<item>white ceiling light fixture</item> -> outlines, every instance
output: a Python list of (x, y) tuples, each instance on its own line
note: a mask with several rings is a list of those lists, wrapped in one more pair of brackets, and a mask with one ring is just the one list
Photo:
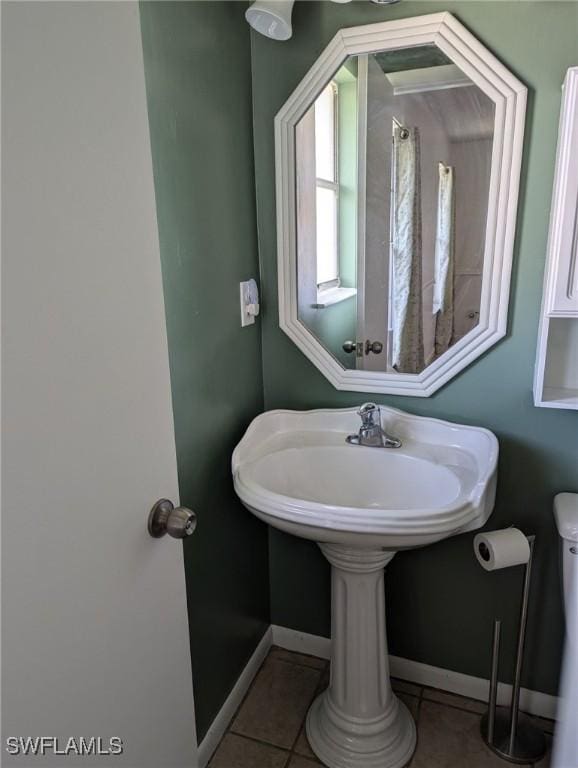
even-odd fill
[[(255, 0), (245, 13), (245, 17), (250, 26), (261, 34), (274, 40), (283, 41), (290, 39), (292, 35), (292, 26), (291, 19), (292, 11), (295, 0)], [(392, 4), (401, 0), (370, 0), (377, 4)], [(331, 0), (332, 2), (342, 4), (351, 2), (351, 0)]]
[(294, 0), (257, 0), (246, 10), (245, 17), (250, 26), (258, 32), (274, 40), (284, 41), (289, 39), (292, 35), (291, 17)]

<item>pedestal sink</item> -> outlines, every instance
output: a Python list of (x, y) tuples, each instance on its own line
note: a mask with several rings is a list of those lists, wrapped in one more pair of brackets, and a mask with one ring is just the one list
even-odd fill
[(331, 681), (328, 689), (315, 700), (307, 717), (307, 735), (314, 751), (329, 768), (400, 768), (410, 760), (416, 744), (415, 724), (408, 710), (391, 691), (385, 624), (384, 568), (398, 550), (423, 546), (450, 536), (478, 528), (486, 522), (494, 505), (498, 448), (497, 439), (490, 431), (407, 414), (397, 410), (381, 407), (382, 426), (388, 434), (401, 439), (401, 448), (381, 448), (347, 444), (346, 437), (359, 431), (360, 423), (357, 409), (266, 412), (254, 420), (234, 452), (232, 462), (235, 490), (246, 507), (262, 520), (279, 529), (317, 542), (332, 567), (332, 638)]

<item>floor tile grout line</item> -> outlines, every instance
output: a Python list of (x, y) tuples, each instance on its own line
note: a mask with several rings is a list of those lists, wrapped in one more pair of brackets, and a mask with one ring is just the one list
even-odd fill
[(241, 737), (261, 744), (265, 746), (273, 747), (283, 751), (291, 753), (293, 750), (293, 746), (282, 746), (274, 742), (266, 740), (266, 739), (250, 735), (246, 733), (231, 729), (227, 731), (233, 735)]
[[(256, 683), (259, 674), (267, 661), (271, 655), (271, 649), (270, 649), (257, 670), (248, 688), (232, 716), (231, 717), (225, 733), (230, 732), (236, 733), (236, 735), (244, 735), (242, 734), (238, 734), (234, 731), (232, 731), (232, 725), (248, 697), (251, 693)], [(326, 666), (321, 669), (292, 662), (288, 660), (278, 659), (272, 659), (275, 661), (280, 661), (286, 664), (297, 666), (319, 672), (325, 671)]]
[[(245, 694), (242, 698), (240, 703), (231, 717), (223, 735), (214, 750), (209, 763), (210, 768), (210, 763), (223, 742), (227, 734), (230, 734), (251, 740), (266, 746), (272, 746), (287, 752), (287, 749), (271, 743), (236, 732), (233, 728), (235, 720), (241, 709), (255, 686), (257, 677), (272, 653), (270, 648), (256, 672)], [(288, 753), (290, 758), (291, 752)]]
[(418, 734), (418, 730), (419, 722), (421, 715), (421, 711), (425, 687), (421, 686), (418, 701), (416, 716), (416, 734)]
[(456, 710), (470, 714), (476, 715), (480, 717), (486, 713), (484, 712), (479, 712), (475, 710), (470, 709), (445, 702), (437, 701), (439, 700), (430, 699), (423, 697), (422, 701), (426, 703), (433, 704), (451, 709)]
[[(428, 698), (423, 694), (420, 700), (426, 703), (434, 704), (481, 717), (487, 712), (485, 711), (481, 712), (444, 701)], [(471, 701), (487, 706), (486, 702), (478, 699), (468, 699)], [(552, 732), (542, 729), (543, 733), (552, 737)], [(534, 717), (526, 712), (521, 713), (531, 718)], [(445, 693), (447, 693), (441, 689), (433, 689)], [(409, 696), (413, 694), (405, 694)]]
[(320, 674), (318, 683), (309, 702), (304, 716), (301, 722), (291, 750), (291, 755), (300, 754), (295, 752), (295, 748), (302, 731), (304, 731), (309, 710), (316, 698), (323, 692), (320, 690), (323, 679), (323, 674), (327, 668), (327, 664), (323, 669), (319, 670)]
[(321, 669), (289, 660), (272, 657), (274, 661), (278, 661), (290, 666), (296, 666), (317, 672), (319, 673), (319, 680), (315, 688), (313, 695), (310, 700), (305, 714), (299, 725), (298, 731), (291, 747), (283, 747), (271, 742), (234, 730), (234, 722), (238, 713), (253, 689), (259, 673), (267, 661), (272, 655), (270, 650), (256, 673), (250, 686), (230, 721), (226, 731), (216, 749), (214, 755), (216, 753), (227, 733), (258, 743), (264, 746), (273, 747), (288, 753), (287, 760), (282, 768), (288, 768), (289, 763), (293, 755), (299, 755), (299, 753), (295, 753), (295, 747), (305, 724), (309, 708), (319, 693), (319, 689), (322, 682), (323, 674), (327, 668), (327, 663)]
[(238, 706), (232, 716), (230, 720), (225, 733), (231, 731), (231, 726), (234, 722), (242, 707), (252, 691), (255, 685), (257, 678), (259, 674), (263, 668), (270, 654), (270, 649), (267, 654), (256, 671), (252, 680), (247, 690), (241, 700)]
[(287, 747), (283, 747), (258, 737), (254, 737), (244, 733), (240, 733), (232, 730), (227, 732), (237, 737), (245, 739), (249, 741), (257, 743), (261, 745), (261, 746), (272, 747), (285, 753), (291, 756), (292, 752), (291, 749)]
[(286, 659), (272, 657), (272, 661), (292, 666), (296, 666), (302, 668), (319, 672), (325, 671), (326, 667), (316, 667), (298, 662), (294, 662), (290, 660)]
[(312, 659), (317, 661), (317, 664), (311, 663), (307, 663), (301, 659), (305, 654), (295, 654), (299, 657), (295, 659), (288, 657), (289, 652), (283, 655), (277, 655), (276, 651), (280, 649), (271, 649), (266, 657), (273, 661), (277, 661), (294, 665), (307, 667), (318, 671), (324, 668), (328, 661), (319, 657), (309, 657)]

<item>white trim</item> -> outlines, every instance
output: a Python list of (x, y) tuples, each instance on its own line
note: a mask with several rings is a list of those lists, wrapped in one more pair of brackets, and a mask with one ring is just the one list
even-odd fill
[(578, 278), (578, 241), (577, 237), (578, 223), (577, 197), (578, 179), (578, 67), (568, 68), (563, 87), (563, 99), (560, 117), (557, 153), (548, 249), (548, 266), (546, 286), (545, 311), (550, 316), (578, 316)]
[(551, 323), (557, 318), (565, 318), (567, 322), (578, 322), (578, 212), (575, 207), (578, 183), (578, 67), (568, 68), (563, 88), (563, 100), (560, 115), (554, 180), (547, 250), (547, 256), (534, 377), (534, 404), (539, 407), (578, 410), (578, 387), (552, 386), (552, 371), (548, 377), (546, 369), (549, 347), (553, 347), (551, 339)]
[(357, 289), (338, 286), (321, 290), (317, 289), (317, 303), (312, 306), (316, 309), (323, 309), (351, 298), (355, 297), (357, 293)]
[[(279, 315), (280, 327), (335, 387), (341, 390), (420, 396), (428, 397), (506, 334), (511, 267), (516, 218), (527, 90), (468, 30), (448, 12), (344, 29), (338, 32), (279, 112), (275, 119)], [(479, 324), (421, 374), (413, 375), (373, 371), (344, 369), (299, 320), (297, 298), (295, 179), (295, 126), (343, 61), (350, 55), (435, 43), (495, 104), (495, 122)]]
[[(489, 685), (488, 680), (390, 655), (389, 659), (391, 675), (407, 681), (487, 702)], [(332, 640), (272, 624), (272, 635), (274, 644), (291, 651), (318, 656), (329, 660)], [(521, 709), (531, 714), (555, 720), (558, 697), (523, 688), (521, 688)], [(498, 690), (498, 702), (503, 705), (510, 701), (512, 686), (500, 682)]]
[(271, 625), (273, 644), (287, 650), (297, 653), (301, 653), (316, 656), (323, 659), (329, 660), (331, 656), (331, 641), (329, 638), (318, 636), (277, 625)]
[(420, 69), (393, 72), (385, 75), (394, 89), (394, 95), (412, 94), (461, 87), (472, 87), (473, 83), (456, 65), (451, 64)]
[[(486, 702), (489, 695), (489, 680), (453, 671), (390, 655), (389, 658), (391, 675), (404, 680)], [(520, 705), (522, 711), (550, 719), (555, 719), (558, 697), (524, 688), (521, 688)], [(507, 705), (511, 702), (512, 685), (499, 682), (498, 691), (498, 704)]]
[(241, 703), (259, 669), (267, 655), (272, 644), (273, 631), (269, 626), (234, 686), (212, 723), (210, 727), (198, 748), (198, 756), (199, 768), (206, 768), (213, 754), (224, 735), (237, 709)]
[[(356, 320), (357, 338), (367, 339), (365, 316), (366, 271), (365, 267), (366, 259), (366, 198), (367, 158), (368, 78), (368, 55), (360, 55), (358, 59), (357, 119), (357, 202), (356, 206), (357, 214), (357, 233), (356, 237), (357, 251), (356, 255), (357, 287), (358, 291), (356, 307)], [(364, 367), (364, 357), (356, 358), (356, 367), (361, 371)]]

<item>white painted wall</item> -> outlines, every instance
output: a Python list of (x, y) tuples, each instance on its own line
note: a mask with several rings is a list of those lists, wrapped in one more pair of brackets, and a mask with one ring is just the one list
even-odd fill
[(491, 163), (492, 141), (491, 137), (460, 141), (452, 141), (450, 149), (450, 163), (455, 167), (456, 189), (455, 211), (456, 231), (455, 247), (456, 255), (454, 297), (454, 333), (457, 341), (477, 325), (479, 316), (469, 317), (471, 312), (479, 311), (481, 294), (485, 236)]
[(148, 510), (159, 497), (178, 498), (167, 347), (138, 7), (137, 2), (3, 2), (2, 6), (3, 402), (2, 609), (2, 737), (31, 736), (122, 738), (125, 748), (122, 757), (8, 757), (2, 743), (3, 765), (49, 766), (106, 765), (136, 768), (197, 765), (187, 614), (181, 544), (170, 539), (152, 540), (145, 529)]
[(368, 62), (367, 105), (367, 138), (365, 163), (366, 181), (364, 301), (365, 338), (383, 343), (383, 351), (379, 354), (371, 354), (362, 359), (365, 370), (386, 370), (388, 357), (389, 272), (390, 268), (390, 233), (392, 121), (394, 116), (394, 100), (393, 89), (374, 57), (369, 55)]

